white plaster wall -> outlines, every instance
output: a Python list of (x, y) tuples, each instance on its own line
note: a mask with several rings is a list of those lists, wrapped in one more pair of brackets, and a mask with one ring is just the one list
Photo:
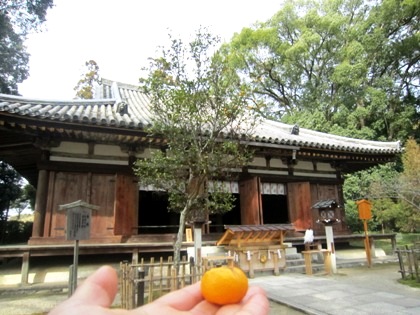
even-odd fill
[(266, 159), (261, 157), (255, 157), (251, 163), (249, 164), (252, 166), (260, 166), (265, 167), (266, 165)]
[(94, 154), (97, 155), (112, 156), (123, 157), (127, 157), (127, 153), (122, 152), (120, 147), (115, 145), (113, 146), (111, 145), (95, 144), (94, 149)]
[(287, 168), (287, 164), (283, 163), (283, 161), (281, 159), (277, 158), (272, 158), (270, 161), (270, 166), (273, 167), (283, 168)]
[(69, 153), (76, 154), (88, 154), (88, 144), (86, 143), (72, 142), (62, 141), (58, 147), (51, 148), (51, 152)]
[(328, 163), (317, 163), (317, 170), (322, 171), (335, 171), (335, 169)]
[(306, 170), (310, 170), (310, 171), (314, 170), (313, 163), (309, 161), (298, 161), (297, 165), (295, 165), (294, 169)]

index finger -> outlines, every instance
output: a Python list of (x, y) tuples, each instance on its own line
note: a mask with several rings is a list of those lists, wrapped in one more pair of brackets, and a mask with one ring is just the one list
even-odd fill
[(202, 295), (200, 286), (200, 282), (187, 286), (179, 290), (169, 293), (158, 299), (154, 302), (164, 305), (170, 306), (178, 310), (184, 311), (189, 310), (199, 303), (204, 300)]

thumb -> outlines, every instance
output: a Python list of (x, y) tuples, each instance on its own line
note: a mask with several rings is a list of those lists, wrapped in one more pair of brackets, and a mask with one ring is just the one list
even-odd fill
[(109, 266), (103, 266), (85, 280), (77, 289), (71, 297), (54, 308), (48, 315), (59, 315), (74, 314), (75, 310), (82, 310), (91, 307), (102, 307), (107, 308), (111, 306), (117, 292), (118, 278), (115, 270)]
[(96, 305), (106, 307), (110, 307), (116, 295), (118, 287), (118, 279), (116, 271), (112, 267), (108, 266), (103, 266), (85, 280), (76, 290), (71, 298), (80, 302), (84, 304)]

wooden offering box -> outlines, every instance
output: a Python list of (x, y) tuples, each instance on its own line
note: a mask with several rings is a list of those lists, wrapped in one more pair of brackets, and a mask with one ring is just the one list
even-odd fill
[(285, 235), (288, 231), (294, 231), (293, 225), (289, 224), (270, 224), (268, 225), (229, 225), (225, 226), (226, 231), (217, 243), (218, 246), (224, 245), (226, 250), (229, 252), (229, 256), (233, 256), (235, 264), (245, 272), (248, 272), (249, 277), (253, 279), (255, 271), (272, 272), (276, 275), (280, 274), (279, 268), (286, 268), (285, 246), (283, 242)]

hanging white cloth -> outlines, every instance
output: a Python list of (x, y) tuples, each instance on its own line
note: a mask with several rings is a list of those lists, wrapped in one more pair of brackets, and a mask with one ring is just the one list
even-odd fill
[(311, 229), (309, 229), (305, 231), (304, 240), (304, 244), (311, 243), (313, 242), (314, 238), (313, 230)]

